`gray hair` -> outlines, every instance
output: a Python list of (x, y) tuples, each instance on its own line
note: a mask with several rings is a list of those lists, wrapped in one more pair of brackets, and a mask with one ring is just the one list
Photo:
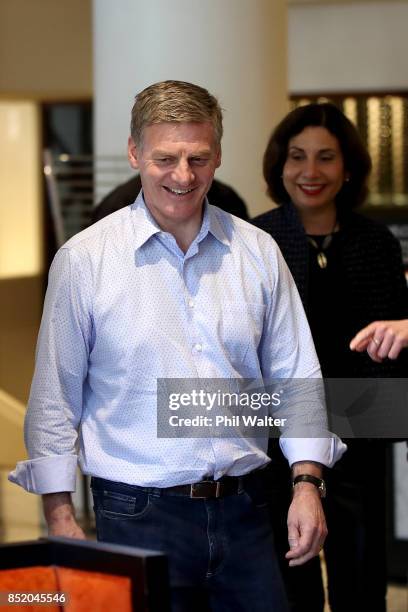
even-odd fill
[(204, 88), (187, 82), (171, 80), (154, 83), (136, 95), (134, 104), (131, 113), (131, 135), (134, 141), (138, 146), (142, 145), (144, 127), (162, 122), (179, 123), (189, 122), (202, 123), (208, 122), (213, 126), (216, 144), (220, 145), (223, 132), (222, 119), (222, 111), (217, 99)]

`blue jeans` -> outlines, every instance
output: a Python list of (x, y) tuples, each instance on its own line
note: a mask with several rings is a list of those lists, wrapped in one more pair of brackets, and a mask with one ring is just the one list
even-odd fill
[(92, 478), (92, 488), (94, 499), (98, 540), (107, 542), (164, 551), (168, 556), (172, 604), (172, 612), (288, 612), (286, 597), (275, 553), (263, 483), (254, 484), (235, 494), (216, 499), (194, 499), (158, 488), (143, 488), (96, 478)]

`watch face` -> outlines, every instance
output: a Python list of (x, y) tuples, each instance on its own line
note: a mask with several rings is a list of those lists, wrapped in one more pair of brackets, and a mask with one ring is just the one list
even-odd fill
[(319, 488), (319, 490), (321, 498), (325, 498), (326, 496), (326, 486), (324, 481), (322, 479), (321, 482), (318, 488)]

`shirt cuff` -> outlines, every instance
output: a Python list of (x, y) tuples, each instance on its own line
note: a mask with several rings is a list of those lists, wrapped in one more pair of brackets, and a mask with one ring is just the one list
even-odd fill
[(8, 479), (12, 482), (23, 487), (26, 491), (37, 494), (43, 494), (63, 492), (74, 492), (76, 487), (77, 455), (54, 455), (52, 456), (42, 457), (17, 463), (16, 469), (9, 474)]
[(279, 443), (282, 451), (288, 461), (291, 467), (294, 462), (305, 461), (311, 461), (320, 463), (328, 467), (332, 467), (342, 456), (348, 447), (335, 435), (330, 438), (286, 438), (281, 436)]

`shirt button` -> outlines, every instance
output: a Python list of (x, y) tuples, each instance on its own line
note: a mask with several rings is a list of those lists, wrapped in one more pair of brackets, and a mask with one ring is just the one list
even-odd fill
[(193, 308), (194, 306), (194, 301), (193, 299), (189, 299), (188, 302), (189, 307)]
[(197, 352), (201, 352), (202, 350), (202, 344), (198, 343), (194, 345), (196, 346), (194, 347)]

